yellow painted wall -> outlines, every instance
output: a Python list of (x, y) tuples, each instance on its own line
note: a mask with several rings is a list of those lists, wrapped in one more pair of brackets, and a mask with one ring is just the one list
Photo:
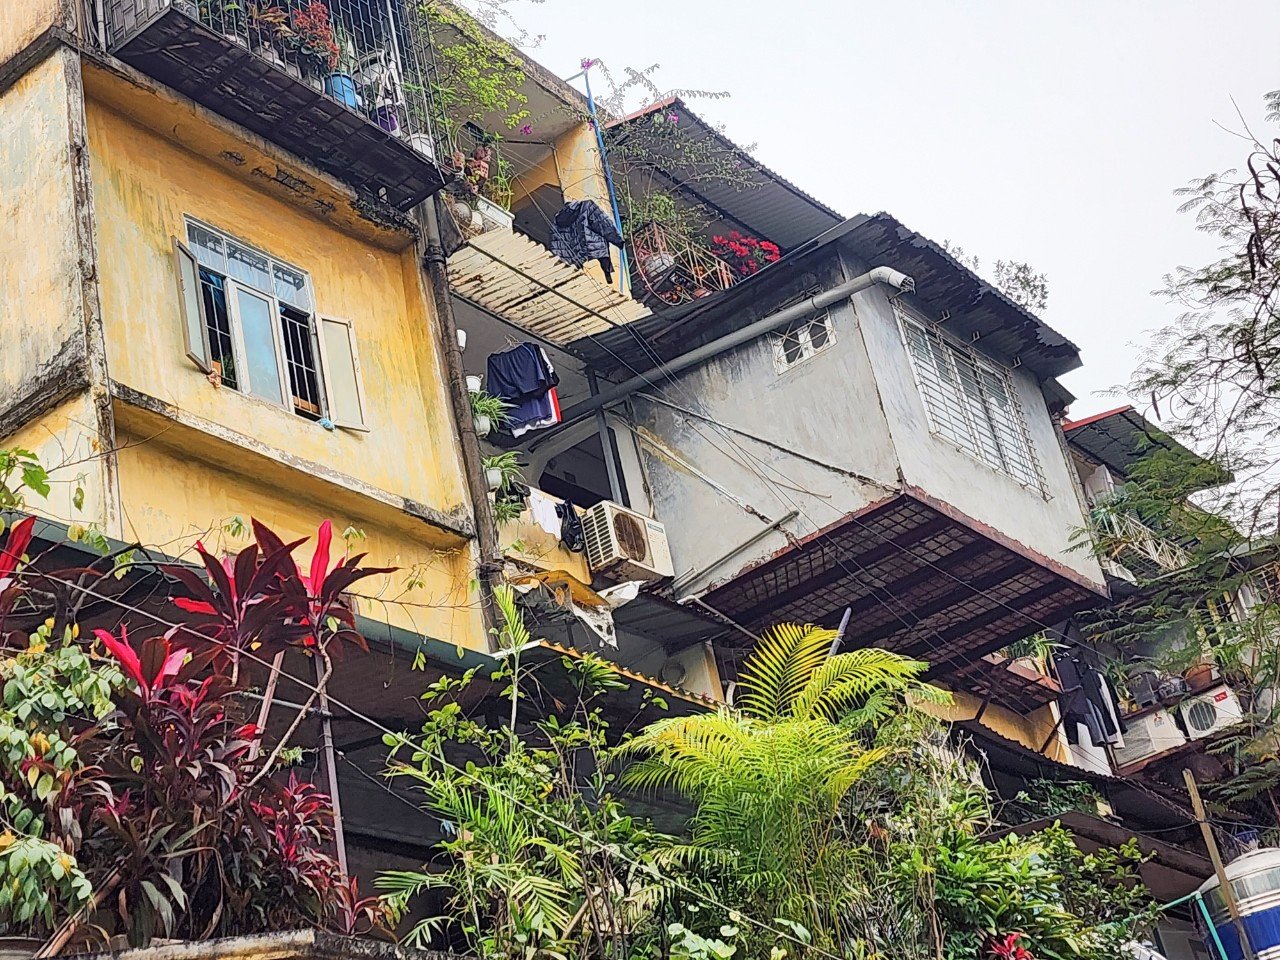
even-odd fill
[[(228, 429), (250, 433), (260, 441), (389, 492), (446, 512), (465, 509), (465, 485), (445, 388), (443, 370), (413, 249), (394, 253), (353, 238), (252, 187), (249, 173), (243, 181), (92, 101), (88, 113), (103, 315), (111, 376), (115, 380)], [(218, 389), (185, 357), (171, 238), (185, 235), (184, 214), (192, 215), (311, 273), (319, 313), (350, 319), (355, 330), (367, 412), (368, 433), (329, 431), (288, 411), (228, 389)]]
[(330, 518), (338, 535), (349, 526), (364, 531), (364, 538), (352, 540), (351, 551), (369, 553), (366, 565), (399, 567), (398, 572), (361, 582), (354, 589), (360, 614), (435, 638), (477, 649), (487, 649), (487, 638), (472, 584), (475, 566), (473, 544), (461, 541), (451, 548), (433, 546), (423, 534), (421, 523), (388, 506), (360, 497), (335, 498), (321, 481), (289, 475), (288, 467), (266, 468), (263, 475), (247, 476), (227, 467), (199, 432), (180, 426), (161, 433), (134, 412), (120, 409), (120, 482), (128, 539), (148, 544), (164, 544), (166, 554), (192, 559), (195, 540), (232, 552), (249, 543), (247, 537), (234, 537), (225, 529), (229, 519), (257, 517), (287, 540), (311, 537), (294, 555), (305, 562), (311, 556), (317, 527)]
[(68, 361), (84, 353), (83, 314), (76, 233), (69, 123), (67, 59), (56, 53), (27, 73), (0, 96), (0, 340), (0, 410), (24, 393), (22, 384), (45, 370), (53, 370), (59, 357)]
[[(979, 722), (997, 734), (1039, 752), (1057, 723), (1051, 707), (1045, 706), (1025, 716), (991, 702), (987, 707)], [(965, 692), (954, 691), (952, 704), (941, 706), (922, 703), (921, 710), (950, 722), (973, 720), (982, 705), (981, 699)], [(1071, 760), (1055, 735), (1044, 753), (1050, 759), (1066, 762)]]
[(3, 0), (0, 4), (0, 64), (20, 51), (51, 25), (66, 26), (65, 7), (68, 0)]
[[(93, 405), (86, 391), (67, 400), (9, 436), (0, 440), (0, 448), (20, 448), (33, 452), (49, 474), (50, 491), (46, 499), (26, 493), (26, 504), (32, 513), (70, 525), (93, 526), (105, 532), (106, 478)], [(80, 507), (75, 506), (77, 488), (83, 492)]]
[[(550, 184), (559, 187), (566, 201), (586, 199), (596, 201), (605, 211), (612, 211), (595, 133), (589, 124), (585, 122), (576, 126), (556, 139), (549, 154), (538, 163), (522, 173), (512, 184), (512, 209), (521, 207), (539, 187)], [(603, 284), (604, 276), (598, 265), (592, 260), (583, 269)], [(614, 285), (627, 282), (615, 269)], [(615, 251), (615, 268), (618, 259)]]

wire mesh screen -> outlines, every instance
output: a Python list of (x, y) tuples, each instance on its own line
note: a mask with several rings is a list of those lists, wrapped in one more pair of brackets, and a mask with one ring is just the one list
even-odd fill
[(431, 95), (434, 67), (426, 9), (420, 0), (258, 0), (105, 0), (108, 49), (117, 50), (164, 14), (178, 13), (205, 27), (224, 42), (238, 46), (359, 115), (428, 158), (436, 155)]

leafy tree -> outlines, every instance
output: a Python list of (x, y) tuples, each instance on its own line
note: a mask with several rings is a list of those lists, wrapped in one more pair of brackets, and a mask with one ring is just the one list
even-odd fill
[[(1198, 229), (1219, 240), (1220, 257), (1199, 267), (1182, 267), (1165, 278), (1164, 295), (1183, 312), (1176, 321), (1155, 333), (1128, 388), (1133, 396), (1148, 397), (1172, 435), (1197, 444), (1234, 473), (1238, 485), (1225, 491), (1215, 509), (1229, 514), (1247, 534), (1275, 532), (1280, 496), (1280, 309), (1280, 137), (1273, 131), (1256, 134), (1246, 126), (1243, 132), (1249, 151), (1243, 168), (1211, 174), (1181, 189), (1184, 211), (1194, 213)], [(1267, 124), (1280, 124), (1280, 90), (1266, 95)]]
[(693, 803), (692, 842), (725, 865), (718, 877), (730, 902), (745, 914), (797, 925), (817, 944), (829, 950), (860, 934), (851, 903), (865, 888), (853, 883), (855, 860), (841, 812), (858, 783), (887, 755), (884, 747), (866, 744), (861, 736), (895, 712), (908, 694), (939, 702), (945, 695), (917, 679), (926, 665), (883, 650), (867, 649), (828, 656), (835, 631), (784, 624), (768, 632), (741, 670), (739, 703), (712, 713), (658, 720), (621, 748), (623, 756), (638, 759), (625, 773), (625, 782), (635, 788), (670, 788)]
[[(1000, 259), (994, 262), (991, 280), (993, 285), (1018, 305), (1031, 312), (1038, 313), (1047, 309), (1049, 291), (1047, 275), (1024, 262)], [(962, 265), (981, 275), (981, 260), (975, 255), (968, 254), (961, 246), (945, 240), (941, 246)]]
[[(425, 948), (433, 936), (459, 937), (475, 955), (486, 958), (544, 957), (642, 955), (663, 932), (657, 917), (675, 890), (669, 879), (676, 866), (675, 842), (630, 816), (615, 791), (615, 776), (603, 764), (609, 726), (602, 714), (602, 698), (626, 686), (606, 663), (591, 656), (561, 661), (572, 692), (563, 715), (538, 716), (516, 732), (533, 677), (520, 669), (519, 652), (530, 638), (508, 586), (495, 595), (503, 621), (499, 639), (505, 654), (502, 667), (489, 678), (504, 685), (512, 708), (508, 725), (493, 727), (466, 717), (456, 698), (477, 679), (474, 671), (457, 681), (446, 678), (430, 686), (423, 698), (434, 705), (418, 737), (389, 736), (391, 776), (410, 782), (423, 796), (423, 804), (445, 827), (437, 858), (420, 870), (386, 872), (377, 882), (401, 913), (435, 890), (443, 895), (444, 912), (417, 922), (407, 940)], [(690, 931), (678, 939), (692, 946), (703, 941)]]

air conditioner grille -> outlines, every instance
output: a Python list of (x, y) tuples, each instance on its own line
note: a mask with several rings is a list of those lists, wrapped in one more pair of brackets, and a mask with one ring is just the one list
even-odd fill
[(639, 562), (646, 562), (649, 556), (648, 537), (643, 527), (636, 517), (620, 512), (613, 516), (613, 531), (620, 550), (627, 559)]
[(1218, 719), (1218, 710), (1215, 704), (1209, 700), (1198, 700), (1187, 707), (1184, 712), (1184, 717), (1189, 727), (1196, 732), (1201, 733), (1212, 731), (1217, 723)]

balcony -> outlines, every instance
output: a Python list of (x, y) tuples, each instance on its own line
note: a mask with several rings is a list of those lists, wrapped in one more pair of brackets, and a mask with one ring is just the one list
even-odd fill
[(104, 0), (109, 53), (215, 112), (295, 154), (355, 188), (361, 194), (407, 210), (439, 190), (444, 182), (435, 160), (429, 91), (432, 57), (425, 17), (416, 5), (403, 5), (401, 0), (330, 0), (329, 4), (299, 0), (249, 5), (235, 0)]
[(682, 236), (655, 223), (649, 223), (637, 230), (630, 239), (633, 288), (642, 301), (670, 305), (675, 305), (708, 296), (732, 286), (736, 279), (735, 271), (729, 264), (705, 248)]
[(1131, 513), (1104, 507), (1095, 508), (1091, 516), (1092, 532), (1108, 565), (1117, 565), (1134, 575), (1149, 579), (1186, 566), (1190, 561), (1190, 556), (1183, 547), (1156, 532)]

